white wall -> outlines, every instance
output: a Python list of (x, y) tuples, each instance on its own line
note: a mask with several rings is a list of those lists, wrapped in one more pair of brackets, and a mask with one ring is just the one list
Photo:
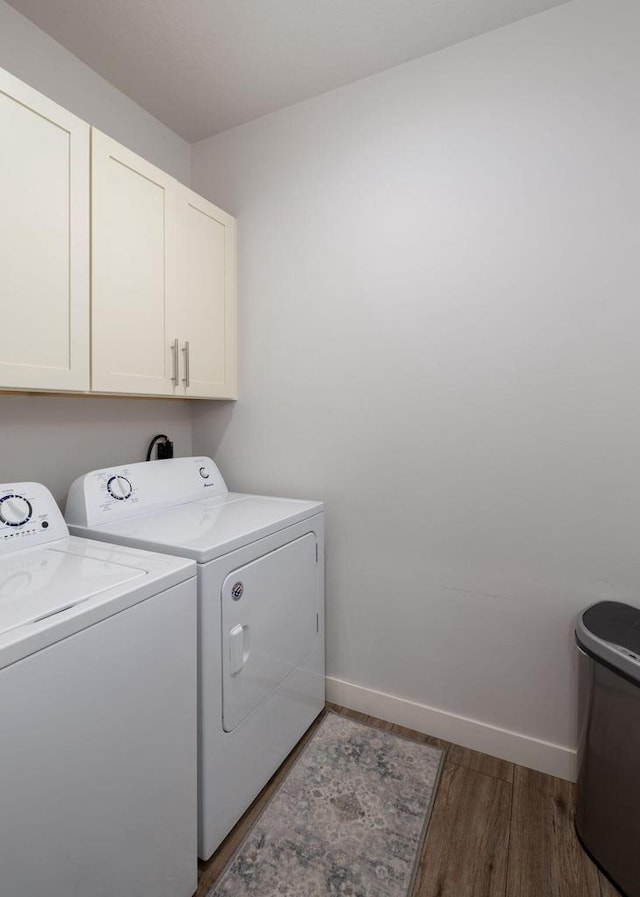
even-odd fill
[(638, 222), (640, 203), (639, 5), (635, 0), (577, 1), (203, 141), (193, 148), (193, 185), (239, 218), (241, 337), (240, 400), (235, 408), (200, 404), (194, 416), (194, 451), (214, 452), (233, 488), (326, 499), (328, 515), (327, 663), (332, 697), (549, 771), (570, 776), (576, 738), (573, 627), (577, 610), (601, 598), (640, 602), (640, 328)]
[[(43, 482), (50, 487), (59, 501), (64, 502), (71, 480), (88, 469), (131, 460), (143, 460), (150, 437), (159, 432), (169, 433), (175, 440), (177, 454), (191, 453), (191, 412), (186, 402), (170, 401), (16, 395), (0, 395), (0, 482), (30, 479)], [(190, 149), (189, 145), (108, 83), (11, 7), (0, 0), (0, 65), (62, 105), (156, 163), (187, 184), (190, 177)], [(9, 298), (0, 296), (0, 306)]]

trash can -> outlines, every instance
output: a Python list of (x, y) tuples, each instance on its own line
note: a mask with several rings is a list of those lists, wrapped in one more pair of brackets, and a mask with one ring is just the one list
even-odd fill
[(640, 897), (640, 609), (616, 602), (600, 602), (586, 609), (579, 617), (575, 632), (579, 653), (579, 732), (576, 830), (583, 847), (617, 888), (629, 897)]

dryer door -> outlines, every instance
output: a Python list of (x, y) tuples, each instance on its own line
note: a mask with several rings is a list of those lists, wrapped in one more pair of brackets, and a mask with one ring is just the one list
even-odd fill
[(229, 573), (222, 586), (223, 729), (228, 732), (234, 729), (283, 682), (290, 672), (301, 663), (311, 650), (318, 635), (318, 571), (315, 534), (309, 533)]

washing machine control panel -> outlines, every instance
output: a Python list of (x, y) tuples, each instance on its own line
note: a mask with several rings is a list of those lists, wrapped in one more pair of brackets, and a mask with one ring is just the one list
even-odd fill
[(192, 501), (226, 494), (228, 490), (219, 470), (211, 458), (204, 457), (189, 457), (137, 463), (119, 467), (107, 468), (90, 472), (74, 482), (69, 493), (65, 516), (70, 524), (80, 526), (95, 526)]
[(16, 550), (66, 537), (69, 532), (59, 509), (49, 490), (41, 484), (30, 482), (0, 484), (0, 553)]
[(29, 521), (32, 515), (33, 511), (31, 504), (24, 496), (16, 493), (8, 493), (0, 497), (0, 521), (7, 526), (14, 527), (18, 527), (22, 526)]
[(133, 488), (130, 481), (126, 477), (121, 474), (115, 474), (108, 479), (107, 484), (107, 491), (111, 497), (118, 501), (123, 501), (131, 498), (133, 492)]

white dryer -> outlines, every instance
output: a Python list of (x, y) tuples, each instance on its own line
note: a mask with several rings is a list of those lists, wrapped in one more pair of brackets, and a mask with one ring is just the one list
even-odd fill
[(138, 463), (91, 472), (72, 484), (65, 514), (72, 533), (135, 547), (152, 549), (196, 560), (198, 572), (199, 680), (199, 855), (207, 860), (323, 708), (325, 697), (324, 666), (324, 516), (322, 503), (229, 493), (219, 470), (209, 457), (197, 457)]
[(0, 892), (7, 897), (43, 894), (62, 897), (190, 897), (197, 885), (196, 766), (196, 571), (194, 562), (72, 537), (49, 491), (39, 483), (0, 484)]

